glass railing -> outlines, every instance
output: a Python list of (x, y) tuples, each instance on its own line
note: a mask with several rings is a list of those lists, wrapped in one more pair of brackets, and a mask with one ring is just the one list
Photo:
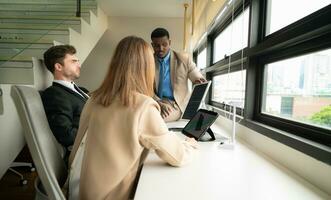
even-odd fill
[[(56, 41), (64, 44), (69, 43), (69, 27), (79, 32), (80, 32), (80, 18), (75, 16), (77, 12), (76, 0), (6, 0), (2, 0), (0, 4), (0, 83), (6, 83), (7, 76), (5, 72), (11, 73), (10, 71), (16, 72), (19, 68), (23, 71), (30, 68), (32, 72), (32, 57), (42, 58), (43, 53)], [(89, 18), (89, 10), (96, 11), (97, 7), (96, 2), (91, 0), (82, 0), (81, 5), (81, 17), (85, 18)]]

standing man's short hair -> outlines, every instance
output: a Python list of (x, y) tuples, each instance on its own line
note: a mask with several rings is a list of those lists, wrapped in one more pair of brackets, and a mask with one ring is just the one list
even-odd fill
[(60, 63), (61, 65), (65, 64), (63, 62), (66, 55), (66, 54), (70, 54), (71, 55), (76, 54), (76, 50), (73, 46), (69, 45), (57, 45), (48, 49), (44, 54), (44, 62), (48, 70), (52, 73), (54, 73), (54, 66), (56, 63)]
[(166, 29), (162, 28), (156, 28), (151, 34), (151, 39), (154, 38), (158, 38), (162, 37), (167, 36), (168, 40), (170, 37), (169, 33)]

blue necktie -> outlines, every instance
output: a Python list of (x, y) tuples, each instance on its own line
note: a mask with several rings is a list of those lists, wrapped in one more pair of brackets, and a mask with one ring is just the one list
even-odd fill
[(165, 66), (165, 60), (163, 59), (161, 60), (159, 60), (160, 66), (160, 70), (159, 68), (160, 72), (159, 82), (158, 91), (158, 95), (161, 100), (163, 97), (163, 88), (164, 74), (165, 68), (164, 70)]

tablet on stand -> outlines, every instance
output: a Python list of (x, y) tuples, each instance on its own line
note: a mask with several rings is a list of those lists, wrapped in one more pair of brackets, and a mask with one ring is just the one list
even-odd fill
[[(198, 141), (213, 141), (216, 139), (214, 134), (210, 128), (210, 126), (214, 123), (218, 116), (218, 113), (211, 111), (203, 109), (199, 109), (189, 122), (186, 125), (183, 129), (182, 132), (186, 136), (195, 138)], [(210, 138), (206, 140), (207, 139), (201, 138), (207, 133), (208, 133), (210, 137)]]

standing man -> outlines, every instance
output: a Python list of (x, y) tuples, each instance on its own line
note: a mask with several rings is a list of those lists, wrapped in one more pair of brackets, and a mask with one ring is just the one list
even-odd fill
[(44, 62), (48, 70), (53, 74), (54, 80), (52, 86), (48, 87), (42, 94), (42, 99), (44, 107), (50, 127), (57, 141), (70, 151), (71, 147), (74, 142), (79, 124), (80, 115), (84, 105), (88, 98), (88, 91), (83, 88), (79, 88), (73, 81), (79, 78), (80, 74), (80, 64), (78, 59), (76, 56), (76, 50), (73, 46), (67, 45), (60, 45), (49, 48), (44, 54)]
[(206, 81), (188, 54), (180, 53), (170, 49), (171, 42), (169, 32), (163, 28), (156, 28), (151, 34), (152, 45), (154, 50), (155, 63), (156, 65), (155, 78), (156, 94), (155, 98), (161, 108), (161, 115), (166, 122), (178, 120), (181, 116), (190, 97), (188, 82), (188, 78), (194, 83), (201, 83)]

